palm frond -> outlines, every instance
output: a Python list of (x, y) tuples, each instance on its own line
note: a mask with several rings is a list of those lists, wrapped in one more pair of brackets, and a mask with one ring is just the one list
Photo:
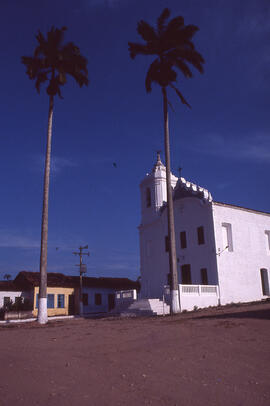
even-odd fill
[(201, 54), (194, 50), (182, 48), (180, 49), (175, 50), (176, 58), (177, 59), (181, 58), (181, 59), (186, 61), (190, 64), (194, 66), (200, 73), (203, 73), (203, 65), (205, 61), (204, 60)]
[(157, 36), (155, 31), (153, 27), (146, 22), (142, 20), (138, 22), (137, 27), (137, 31), (140, 36), (147, 42), (157, 41)]
[(199, 29), (197, 26), (193, 25), (188, 25), (184, 27), (179, 31), (179, 36), (178, 38), (180, 42), (187, 42), (191, 40), (195, 34)]
[(151, 55), (155, 54), (154, 50), (149, 48), (148, 46), (143, 44), (137, 43), (128, 42), (128, 47), (130, 55), (130, 56), (133, 60), (137, 55)]
[(44, 69), (44, 64), (42, 59), (41, 58), (37, 58), (25, 56), (22, 56), (21, 59), (22, 63), (26, 66), (27, 70), (26, 72), (29, 77), (31, 80), (35, 79), (40, 72)]
[(169, 18), (170, 14), (170, 10), (167, 8), (165, 8), (159, 17), (157, 21), (157, 26), (158, 34), (161, 35), (165, 28), (165, 23), (168, 18)]
[(176, 94), (178, 95), (182, 102), (182, 103), (186, 105), (190, 108), (191, 108), (191, 107), (182, 94), (172, 83), (170, 83), (170, 87), (175, 90)]
[(175, 111), (172, 104), (168, 99), (167, 97), (167, 102), (173, 112), (174, 114), (175, 112)]
[[(84, 85), (88, 85), (87, 59), (80, 54), (80, 49), (72, 42), (62, 45), (64, 33), (66, 29), (66, 26), (59, 29), (52, 26), (46, 37), (39, 31), (36, 37), (38, 44), (34, 52), (34, 56), (32, 57), (22, 56), (22, 63), (26, 65), (27, 69), (27, 73), (30, 79), (36, 79), (36, 88), (39, 93), (40, 89), (40, 85), (48, 80), (50, 81), (46, 90), (48, 94), (54, 96), (57, 94), (62, 97), (60, 88), (67, 82), (67, 74), (71, 75), (76, 81), (80, 87)], [(51, 76), (49, 79), (49, 72)]]
[(193, 76), (192, 72), (189, 67), (183, 60), (179, 59), (175, 59), (174, 61), (174, 65), (182, 72), (185, 77), (190, 78)]
[(151, 87), (153, 81), (156, 81), (158, 73), (160, 69), (160, 61), (157, 59), (155, 59), (151, 64), (147, 72), (145, 82), (146, 91), (149, 93), (152, 89), (152, 85)]
[(39, 45), (36, 48), (34, 52), (34, 57), (38, 57), (40, 55), (45, 55), (47, 50), (47, 43), (45, 38), (41, 32), (39, 30), (37, 36), (36, 34), (36, 38), (37, 40)]
[(41, 72), (37, 75), (37, 79), (35, 85), (35, 86), (38, 92), (39, 94), (40, 92), (40, 86), (41, 84), (46, 82), (48, 79), (48, 72)]
[(178, 30), (183, 28), (184, 24), (184, 18), (181, 16), (177, 16), (169, 21), (166, 30), (166, 32), (174, 32)]

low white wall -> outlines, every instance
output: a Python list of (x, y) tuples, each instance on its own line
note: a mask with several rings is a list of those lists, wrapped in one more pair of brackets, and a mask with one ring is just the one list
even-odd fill
[(180, 305), (181, 311), (186, 310), (191, 311), (189, 310), (194, 310), (194, 307), (201, 308), (205, 308), (211, 306), (217, 306), (219, 303), (219, 291), (217, 285), (185, 285), (179, 284), (179, 291)]

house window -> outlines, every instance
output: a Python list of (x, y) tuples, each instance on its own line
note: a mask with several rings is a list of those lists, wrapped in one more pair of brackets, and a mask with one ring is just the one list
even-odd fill
[(54, 308), (54, 294), (48, 294), (47, 297), (47, 308)]
[(184, 231), (180, 232), (180, 244), (182, 249), (187, 248), (187, 244), (186, 233), (187, 232)]
[(86, 306), (88, 305), (88, 294), (87, 293), (83, 293), (82, 298), (83, 305)]
[(17, 305), (21, 303), (22, 303), (22, 298), (20, 297), (15, 297), (15, 304)]
[(63, 308), (65, 307), (64, 303), (65, 305), (65, 295), (63, 294), (58, 294), (57, 297), (57, 307), (59, 308)]
[(222, 223), (222, 231), (223, 245), (222, 250), (228, 249), (229, 252), (232, 252), (233, 250), (232, 232), (232, 228), (231, 224), (227, 223)]
[(11, 301), (10, 297), (4, 297), (4, 299), (3, 303), (4, 307), (8, 306), (11, 302)]
[(181, 266), (182, 283), (183, 284), (192, 284), (191, 275), (191, 268), (190, 264), (186, 264)]
[(203, 268), (199, 271), (201, 271), (201, 284), (204, 285), (208, 285), (208, 279), (207, 268)]
[(168, 252), (169, 252), (169, 237), (167, 236), (165, 236), (165, 251)]
[(201, 226), (197, 228), (198, 243), (199, 245), (203, 245), (205, 242), (204, 234), (204, 230), (203, 226)]
[(95, 296), (95, 305), (101, 305), (102, 303), (102, 295), (100, 293), (96, 293)]
[(146, 191), (146, 207), (151, 207), (151, 192), (150, 188), (147, 188)]
[(39, 294), (37, 292), (36, 297), (36, 306), (34, 306), (38, 309), (39, 298)]

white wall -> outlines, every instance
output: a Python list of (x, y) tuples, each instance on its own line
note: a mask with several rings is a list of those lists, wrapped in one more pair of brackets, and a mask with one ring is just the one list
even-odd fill
[(179, 288), (180, 307), (181, 311), (186, 310), (190, 311), (195, 309), (193, 308), (205, 308), (211, 306), (218, 306), (219, 302), (219, 290), (217, 285), (208, 286), (202, 285), (181, 285), (180, 283)]
[(20, 297), (22, 296), (22, 292), (20, 291), (0, 291), (0, 308), (3, 307), (4, 303), (4, 297), (10, 297), (10, 299), (14, 304), (15, 302), (15, 297)]
[[(179, 283), (182, 283), (180, 270), (182, 265), (187, 264), (191, 264), (192, 283), (201, 284), (200, 268), (207, 268), (208, 276), (208, 283), (213, 285), (217, 284), (217, 276), (216, 251), (214, 237), (211, 203), (195, 197), (187, 197), (174, 201), (175, 227), (178, 276)], [(167, 285), (167, 275), (169, 271), (169, 263), (168, 252), (165, 252), (165, 236), (168, 235), (167, 216), (166, 208), (152, 223), (146, 225), (142, 224), (139, 228), (140, 234), (140, 246), (142, 297), (158, 298), (162, 298), (164, 285)], [(197, 229), (200, 225), (204, 227), (205, 244), (198, 246)], [(181, 250), (180, 243), (180, 231), (186, 231), (187, 239), (187, 248)]]
[[(265, 231), (270, 229), (270, 215), (219, 203), (213, 202), (213, 215), (217, 252), (221, 254), (217, 255), (218, 271), (220, 290), (221, 304), (236, 302), (244, 302), (260, 300), (264, 298), (262, 291), (260, 269), (264, 268), (268, 270), (268, 279), (270, 275), (270, 246), (267, 247), (267, 235)], [(232, 244), (233, 250), (225, 249), (227, 243), (221, 225), (225, 223), (231, 225), (232, 235)]]

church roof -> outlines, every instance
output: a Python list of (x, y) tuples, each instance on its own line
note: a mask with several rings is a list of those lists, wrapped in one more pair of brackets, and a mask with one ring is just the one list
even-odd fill
[(188, 181), (182, 177), (181, 176), (178, 180), (174, 190), (173, 199), (176, 200), (187, 197), (194, 197), (207, 201), (211, 202), (212, 198), (211, 194), (208, 190)]

